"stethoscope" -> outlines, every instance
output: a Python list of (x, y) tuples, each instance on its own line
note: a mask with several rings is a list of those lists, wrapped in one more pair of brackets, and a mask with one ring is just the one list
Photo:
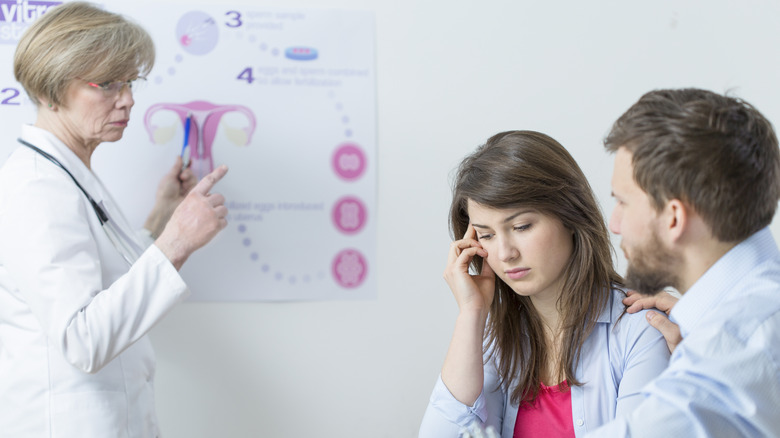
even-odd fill
[(122, 239), (121, 237), (124, 233), (110, 220), (108, 215), (104, 209), (96, 202), (82, 186), (75, 177), (61, 162), (51, 155), (19, 137), (18, 141), (23, 145), (31, 149), (45, 158), (63, 170), (73, 181), (86, 197), (90, 203), (99, 221), (101, 226), (116, 249), (130, 266), (137, 260), (140, 255), (140, 249), (135, 244), (128, 241), (128, 238)]
[(33, 150), (66, 172), (77, 186), (87, 198), (92, 206), (102, 226), (103, 225), (110, 220), (105, 212), (94, 200), (80, 184), (73, 175), (61, 162), (51, 155), (37, 147), (24, 140), (19, 137), (18, 141), (25, 146)]

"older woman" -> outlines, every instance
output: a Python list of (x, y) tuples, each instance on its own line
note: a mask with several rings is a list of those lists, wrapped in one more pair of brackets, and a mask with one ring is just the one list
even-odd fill
[(226, 225), (224, 197), (208, 192), (227, 170), (223, 165), (196, 185), (193, 174), (178, 161), (158, 186), (157, 201), (146, 225), (146, 235), (136, 235), (108, 192), (91, 169), (91, 156), (100, 143), (120, 140), (130, 120), (134, 87), (152, 67), (155, 51), (149, 35), (135, 23), (86, 3), (73, 2), (52, 9), (30, 27), (22, 37), (14, 59), (15, 75), (38, 107), (36, 123), (22, 127), (20, 145), (0, 170), (0, 415), (0, 435), (12, 437), (154, 437), (159, 434), (153, 403), (154, 354), (145, 334), (190, 292), (177, 271), (191, 254), (211, 240)]

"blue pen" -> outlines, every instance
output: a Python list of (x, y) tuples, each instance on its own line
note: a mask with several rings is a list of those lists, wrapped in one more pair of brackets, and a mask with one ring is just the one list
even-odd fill
[(190, 162), (190, 149), (189, 142), (192, 113), (188, 113), (185, 123), (184, 132), (184, 140), (181, 155), (183, 163), (183, 169), (185, 169), (189, 166)]

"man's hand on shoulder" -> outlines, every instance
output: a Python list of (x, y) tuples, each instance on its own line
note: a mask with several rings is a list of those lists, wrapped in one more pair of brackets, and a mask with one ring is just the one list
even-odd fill
[(649, 324), (661, 332), (667, 343), (670, 352), (673, 352), (676, 347), (682, 340), (679, 327), (668, 319), (668, 315), (679, 299), (679, 298), (667, 292), (663, 291), (655, 295), (649, 296), (640, 294), (634, 291), (627, 291), (627, 297), (623, 299), (623, 304), (627, 306), (627, 313), (635, 313), (645, 309), (658, 309), (665, 313), (650, 311), (646, 315)]

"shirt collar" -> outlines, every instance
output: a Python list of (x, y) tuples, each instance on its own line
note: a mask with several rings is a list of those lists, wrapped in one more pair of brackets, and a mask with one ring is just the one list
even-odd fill
[(684, 339), (693, 330), (703, 316), (725, 299), (728, 295), (736, 291), (734, 286), (745, 278), (751, 269), (765, 260), (778, 255), (778, 250), (770, 229), (766, 227), (752, 235), (732, 248), (709, 268), (682, 297), (670, 313), (670, 319), (680, 326), (681, 334)]
[(595, 323), (606, 323), (610, 324), (616, 321), (622, 314), (625, 307), (622, 303), (622, 298), (626, 295), (622, 292), (622, 288), (614, 284), (610, 291), (609, 298), (604, 308), (600, 312), (598, 317)]

